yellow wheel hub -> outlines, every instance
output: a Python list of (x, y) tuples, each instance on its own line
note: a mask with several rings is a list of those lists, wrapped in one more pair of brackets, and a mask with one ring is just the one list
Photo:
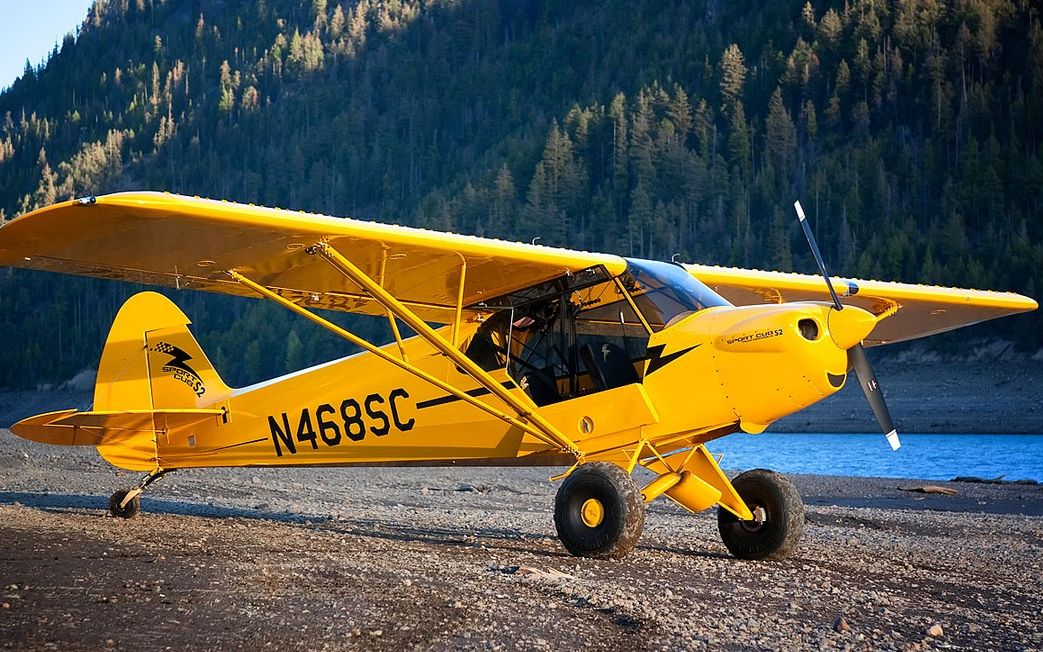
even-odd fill
[(581, 508), (581, 517), (585, 526), (593, 528), (601, 524), (604, 518), (604, 507), (600, 501), (594, 498), (590, 498), (584, 502)]

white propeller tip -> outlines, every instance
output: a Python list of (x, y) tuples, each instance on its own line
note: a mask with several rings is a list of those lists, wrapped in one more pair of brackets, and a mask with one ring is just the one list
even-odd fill
[(800, 221), (805, 221), (806, 217), (802, 207), (799, 200), (794, 202), (794, 206), (797, 213)]
[(887, 433), (886, 436), (887, 440), (891, 447), (893, 451), (897, 451), (901, 446), (898, 434), (896, 428)]

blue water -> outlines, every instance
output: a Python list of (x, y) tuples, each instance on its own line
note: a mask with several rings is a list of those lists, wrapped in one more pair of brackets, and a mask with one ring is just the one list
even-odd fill
[(882, 434), (804, 434), (770, 433), (755, 435), (737, 433), (709, 443), (707, 447), (714, 455), (725, 454), (720, 466), (726, 469), (768, 468), (784, 473), (795, 473), (949, 480), (957, 476), (1002, 477), (1008, 480), (1029, 479), (1043, 482), (1043, 435), (901, 435), (902, 448), (893, 453)]

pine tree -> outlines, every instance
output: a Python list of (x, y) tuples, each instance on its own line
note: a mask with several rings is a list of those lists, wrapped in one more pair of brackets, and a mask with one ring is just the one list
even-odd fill
[(290, 330), (287, 336), (286, 343), (286, 354), (284, 368), (287, 371), (293, 371), (298, 370), (304, 367), (303, 361), (304, 353), (303, 345), (299, 336), (295, 330)]
[(850, 69), (846, 61), (842, 59), (837, 66), (836, 77), (836, 93), (841, 96), (846, 95), (850, 87), (851, 79), (851, 74)]
[(543, 238), (541, 230), (557, 212), (557, 208), (548, 195), (545, 165), (542, 161), (537, 163), (526, 195), (527, 201), (525, 208), (525, 223), (522, 230), (523, 238), (530, 239), (537, 237)]
[(813, 34), (817, 27), (814, 9), (810, 1), (804, 4), (801, 11), (801, 19), (806, 33)]
[(765, 123), (765, 141), (768, 158), (778, 171), (788, 170), (793, 166), (796, 143), (796, 130), (792, 119), (783, 102), (780, 88), (776, 87), (769, 100), (767, 117)]
[(490, 232), (495, 233), (502, 233), (514, 220), (515, 207), (517, 200), (517, 193), (512, 175), (506, 164), (503, 163), (498, 171), (494, 186), (489, 218), (490, 222)]
[(722, 56), (720, 66), (720, 90), (722, 98), (722, 111), (726, 116), (733, 117), (736, 111), (736, 107), (742, 102), (747, 71), (743, 55), (738, 46), (733, 43), (727, 47)]
[(633, 174), (637, 184), (645, 183), (646, 187), (654, 184), (655, 172), (653, 164), (653, 147), (650, 122), (653, 116), (651, 106), (651, 98), (643, 91), (639, 93), (630, 128), (630, 144), (629, 155)]
[(812, 143), (816, 140), (818, 133), (818, 126), (817, 113), (813, 101), (808, 99), (801, 105), (800, 121), (802, 136), (805, 143)]
[(316, 31), (321, 30), (326, 25), (327, 19), (327, 0), (312, 0), (312, 14)]
[(332, 39), (339, 39), (343, 32), (346, 22), (345, 14), (342, 7), (339, 3), (335, 8), (329, 24), (328, 33)]
[(839, 47), (843, 29), (843, 25), (840, 17), (834, 9), (831, 8), (826, 11), (818, 25), (817, 37), (823, 48), (827, 52), (835, 52)]
[(675, 83), (672, 97), (667, 108), (666, 114), (673, 124), (678, 139), (681, 144), (685, 144), (692, 127), (692, 109), (688, 97), (683, 88)]
[(289, 72), (298, 74), (305, 69), (305, 55), (304, 42), (299, 30), (295, 30), (289, 42), (289, 48), (286, 61), (286, 67)]
[(743, 178), (747, 176), (750, 165), (750, 156), (751, 152), (749, 131), (743, 106), (740, 101), (734, 108), (730, 126), (728, 142), (730, 162), (741, 172)]
[(647, 256), (646, 249), (645, 236), (652, 222), (652, 203), (644, 184), (639, 182), (635, 187), (631, 197), (631, 206), (628, 218), (628, 237), (629, 255), (635, 255), (642, 258)]
[(629, 191), (629, 148), (628, 123), (626, 113), (626, 100), (624, 94), (620, 93), (614, 97), (610, 107), (609, 114), (612, 120), (613, 128), (612, 162), (613, 174), (613, 187), (617, 200), (617, 215), (622, 215), (622, 204)]
[(713, 112), (707, 103), (705, 99), (701, 99), (698, 104), (693, 119), (693, 132), (695, 136), (700, 158), (705, 161), (712, 160), (712, 154), (711, 150), (714, 144), (713, 140), (716, 134), (715, 122)]
[(41, 148), (38, 155), (37, 164), (40, 170), (40, 180), (36, 191), (33, 195), (32, 201), (33, 207), (39, 207), (48, 206), (56, 202), (58, 193), (56, 184), (57, 180), (57, 176), (52, 170), (48, 162), (46, 150)]
[(322, 68), (324, 63), (324, 50), (321, 40), (316, 32), (309, 32), (302, 40), (302, 53), (300, 65), (304, 72), (313, 72)]
[(220, 98), (218, 106), (219, 110), (226, 113), (232, 110), (235, 105), (235, 98), (230, 67), (228, 61), (224, 60), (220, 67), (219, 88), (220, 86)]

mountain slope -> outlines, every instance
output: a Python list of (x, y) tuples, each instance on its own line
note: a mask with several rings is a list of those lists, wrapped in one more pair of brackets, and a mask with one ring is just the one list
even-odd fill
[[(803, 199), (833, 270), (848, 275), (1016, 290), (1035, 296), (1043, 279), (1043, 164), (1039, 150), (1043, 101), (1043, 36), (1038, 9), (1028, 0), (840, 2), (546, 2), (263, 0), (121, 0), (96, 3), (83, 26), (38, 70), (30, 71), (0, 96), (0, 209), (8, 216), (69, 196), (148, 188), (491, 235), (645, 256), (811, 271), (813, 266), (789, 208), (794, 198)], [(60, 380), (95, 362), (108, 320), (130, 288), (12, 272), (0, 278), (0, 320), (15, 345), (0, 353), (0, 385)], [(338, 353), (341, 345), (259, 304), (178, 295), (232, 381), (253, 380)], [(1038, 316), (998, 322), (997, 331), (1032, 349), (1043, 343)]]

